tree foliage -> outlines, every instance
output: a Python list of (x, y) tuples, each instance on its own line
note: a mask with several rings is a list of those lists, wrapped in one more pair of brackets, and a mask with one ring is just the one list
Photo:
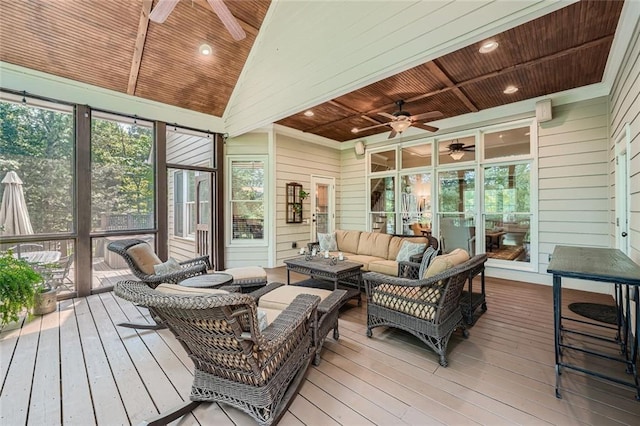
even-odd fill
[[(22, 180), (27, 207), (35, 233), (69, 232), (73, 230), (75, 181), (75, 154), (74, 119), (72, 113), (0, 101), (0, 179), (13, 169)], [(95, 225), (103, 214), (123, 214), (127, 213), (152, 214), (154, 207), (154, 172), (152, 164), (149, 160), (153, 142), (151, 128), (94, 118), (91, 127), (91, 200), (77, 200), (78, 208), (87, 208), (90, 204)]]

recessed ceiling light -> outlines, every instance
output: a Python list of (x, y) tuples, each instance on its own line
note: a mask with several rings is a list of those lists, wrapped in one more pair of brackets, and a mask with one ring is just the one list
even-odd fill
[(499, 44), (495, 41), (491, 40), (492, 41), (487, 41), (482, 44), (479, 50), (479, 52), (485, 54), (493, 51), (496, 50)]
[(528, 132), (525, 132), (525, 136), (529, 136), (530, 134), (529, 130)]
[(499, 138), (501, 138), (502, 140), (503, 136), (502, 133), (501, 135), (500, 133)]
[(359, 131), (359, 129), (354, 127), (354, 128), (351, 129), (351, 132), (354, 133), (358, 133)]
[(200, 54), (207, 56), (211, 55), (212, 54), (212, 50), (211, 46), (205, 43), (205, 44), (200, 45), (199, 50)]
[(310, 117), (314, 116), (314, 112), (312, 110), (308, 110), (304, 112), (304, 115), (308, 117)]
[(511, 94), (515, 93), (519, 90), (517, 87), (510, 85), (511, 86), (507, 86), (503, 92), (503, 93), (507, 94)]

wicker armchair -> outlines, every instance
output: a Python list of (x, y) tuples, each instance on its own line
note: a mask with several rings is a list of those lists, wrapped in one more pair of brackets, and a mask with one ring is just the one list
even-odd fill
[[(211, 267), (210, 261), (208, 256), (197, 257), (186, 261), (180, 262), (181, 270), (165, 274), (154, 274), (153, 267), (149, 268), (145, 271), (132, 255), (130, 249), (141, 244), (149, 246), (147, 242), (139, 239), (124, 239), (108, 243), (107, 249), (116, 253), (123, 257), (129, 266), (132, 272), (137, 278), (153, 288), (162, 283), (178, 283), (187, 278), (198, 275), (205, 274)], [(156, 257), (154, 263), (158, 264), (162, 262)], [(154, 257), (156, 255), (150, 250)]]
[(367, 336), (371, 337), (373, 328), (381, 326), (395, 327), (412, 333), (436, 352), (440, 357), (439, 361), (442, 366), (447, 367), (446, 351), (449, 339), (456, 328), (461, 328), (465, 337), (469, 336), (461, 312), (460, 301), (463, 288), (470, 275), (477, 273), (478, 268), (484, 268), (487, 257), (484, 253), (474, 257), (459, 265), (426, 279), (415, 280), (390, 276), (371, 272), (363, 274), (367, 296)]
[(165, 293), (134, 281), (121, 281), (115, 286), (114, 293), (127, 300), (147, 306), (154, 316), (161, 318), (185, 349), (195, 365), (190, 401), (170, 412), (151, 420), (146, 424), (166, 424), (193, 410), (198, 403), (204, 401), (227, 403), (249, 414), (261, 425), (276, 423), (296, 394), (315, 351), (312, 341), (313, 321), (317, 321), (317, 308), (320, 298), (306, 294), (297, 296), (289, 306), (270, 324), (261, 332), (259, 328), (255, 298), (250, 295), (238, 293), (188, 296)]

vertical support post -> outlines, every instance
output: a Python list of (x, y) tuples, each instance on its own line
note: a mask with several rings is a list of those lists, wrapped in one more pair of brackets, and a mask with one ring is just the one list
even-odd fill
[(156, 187), (156, 219), (157, 223), (156, 246), (158, 257), (164, 261), (168, 260), (168, 190), (166, 156), (167, 147), (166, 134), (166, 123), (157, 121), (155, 124), (155, 165)]
[(91, 113), (88, 105), (77, 105), (75, 111), (76, 132), (75, 136), (76, 142), (75, 177), (76, 193), (74, 210), (77, 212), (76, 223), (77, 236), (75, 249), (76, 253), (76, 287), (78, 297), (90, 295), (92, 284), (92, 246), (90, 234), (91, 230), (91, 208), (78, 208), (78, 205), (90, 206), (91, 202)]

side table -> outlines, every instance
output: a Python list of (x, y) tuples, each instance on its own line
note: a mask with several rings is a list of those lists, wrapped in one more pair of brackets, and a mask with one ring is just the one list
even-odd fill
[(225, 273), (216, 272), (216, 273), (200, 275), (188, 278), (178, 283), (182, 286), (194, 288), (217, 288), (224, 285), (229, 284), (233, 281), (233, 276), (229, 274)]

